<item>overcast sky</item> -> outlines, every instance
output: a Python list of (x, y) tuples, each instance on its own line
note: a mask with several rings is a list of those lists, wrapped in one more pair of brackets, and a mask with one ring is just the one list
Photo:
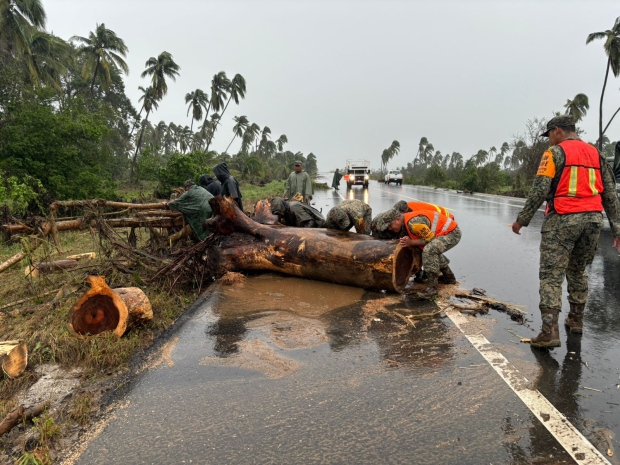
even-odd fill
[[(86, 35), (102, 22), (126, 41), (130, 74), (126, 79), (127, 93), (138, 107), (138, 85), (148, 85), (140, 76), (147, 58), (168, 50), (181, 67), (181, 74), (151, 118), (154, 124), (161, 120), (190, 125), (184, 94), (197, 88), (209, 91), (212, 74), (224, 70), (231, 79), (238, 72), (247, 80), (247, 97), (239, 106), (230, 106), (214, 141), (214, 149), (223, 151), (232, 137), (232, 116), (246, 114), (250, 121), (271, 128), (274, 138), (286, 133), (291, 151), (313, 152), (318, 158), (320, 171), (344, 165), (346, 158), (364, 158), (378, 168), (381, 152), (395, 139), (401, 142), (401, 153), (392, 162), (393, 168), (413, 160), (420, 138), (425, 135), (443, 154), (459, 151), (466, 159), (482, 148), (498, 147), (524, 128), (525, 120), (538, 116), (547, 117), (579, 92), (589, 95), (591, 110), (581, 125), (586, 131), (585, 140), (596, 140), (599, 101), (606, 63), (601, 41), (585, 46), (586, 35), (591, 32), (609, 29), (620, 12), (619, 2), (517, 1), (321, 1), (87, 0), (43, 0), (48, 16), (47, 29), (66, 39), (74, 35)], [(608, 118), (620, 104), (619, 79), (612, 78), (608, 85), (604, 111)], [(620, 138), (620, 117), (607, 131), (611, 141)], [(235, 153), (240, 143), (234, 143), (230, 151)]]

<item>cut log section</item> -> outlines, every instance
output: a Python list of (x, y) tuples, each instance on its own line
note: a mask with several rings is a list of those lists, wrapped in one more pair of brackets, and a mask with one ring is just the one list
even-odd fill
[(40, 274), (45, 274), (57, 272), (74, 268), (78, 266), (78, 260), (59, 260), (57, 261), (36, 263), (25, 267), (25, 276), (29, 276), (36, 277)]
[(254, 213), (252, 216), (252, 219), (257, 222), (262, 224), (271, 225), (281, 224), (278, 216), (271, 213), (271, 200), (261, 200), (256, 203)]
[(66, 257), (67, 260), (82, 260), (95, 259), (96, 257), (96, 253), (94, 252), (89, 252), (87, 253), (82, 253)]
[(10, 378), (15, 378), (22, 374), (27, 367), (28, 359), (28, 351), (26, 343), (21, 341), (16, 340), (14, 341), (8, 341), (0, 342), (0, 360), (3, 372)]
[(291, 275), (365, 288), (401, 292), (407, 284), (411, 275), (421, 267), (421, 254), (419, 249), (401, 248), (396, 240), (384, 241), (366, 235), (322, 229), (270, 226), (259, 224), (246, 216), (229, 199), (219, 196), (209, 200), (215, 216), (205, 222), (204, 226), (225, 235), (219, 247), (209, 248), (209, 262), (217, 267), (216, 273), (245, 270), (264, 270), (280, 272)]
[(83, 295), (74, 306), (70, 321), (70, 328), (73, 333), (81, 336), (98, 334), (105, 331), (112, 331), (120, 338), (128, 329), (153, 319), (153, 312), (149, 299), (141, 289), (135, 287), (112, 289), (106, 284), (104, 276), (89, 276), (87, 279), (91, 286), (90, 290)]

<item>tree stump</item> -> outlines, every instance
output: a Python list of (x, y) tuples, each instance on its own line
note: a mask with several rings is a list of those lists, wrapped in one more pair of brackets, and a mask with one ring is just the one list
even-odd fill
[(0, 360), (3, 372), (10, 378), (16, 378), (26, 369), (28, 361), (28, 352), (27, 345), (21, 341), (16, 340), (14, 341), (8, 341), (0, 342)]
[(89, 276), (87, 279), (92, 288), (82, 296), (75, 305), (70, 320), (70, 328), (73, 333), (80, 336), (95, 335), (105, 331), (112, 331), (120, 338), (128, 329), (153, 319), (153, 312), (149, 299), (141, 289), (135, 287), (111, 289), (106, 283), (104, 276)]
[(421, 254), (419, 249), (401, 248), (396, 240), (386, 241), (360, 234), (315, 228), (299, 228), (263, 225), (252, 220), (245, 215), (229, 199), (219, 196), (209, 200), (215, 215), (204, 223), (207, 228), (225, 235), (218, 247), (210, 247), (208, 263), (218, 266), (217, 272), (248, 270), (261, 270), (274, 271), (296, 276), (371, 289), (377, 289), (400, 292), (407, 284), (411, 275), (421, 267)]

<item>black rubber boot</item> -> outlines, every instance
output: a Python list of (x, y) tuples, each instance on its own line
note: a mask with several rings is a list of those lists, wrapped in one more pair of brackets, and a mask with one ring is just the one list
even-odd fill
[(425, 271), (423, 270), (419, 270), (416, 274), (414, 278), (414, 282), (416, 283), (420, 283), (425, 284), (428, 282), (428, 277)]
[(569, 329), (570, 333), (583, 334), (583, 319), (585, 304), (570, 303), (570, 312), (565, 320), (565, 324)]
[(452, 285), (457, 283), (457, 281), (454, 274), (448, 265), (440, 270), (442, 274), (438, 279), (439, 283)]
[(430, 300), (438, 296), (438, 276), (433, 274), (427, 273), (428, 279), (428, 284), (424, 291), (416, 293), (416, 298), (421, 299)]
[(542, 325), (542, 329), (538, 336), (532, 338), (530, 344), (534, 347), (561, 347), (561, 342), (559, 336), (558, 317), (560, 312), (544, 312), (542, 315), (543, 324)]

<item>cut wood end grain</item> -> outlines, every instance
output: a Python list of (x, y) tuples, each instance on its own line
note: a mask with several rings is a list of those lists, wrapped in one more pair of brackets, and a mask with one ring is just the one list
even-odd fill
[(10, 378), (16, 378), (24, 372), (27, 366), (28, 360), (28, 351), (26, 343), (21, 341), (5, 341), (0, 343), (0, 360), (3, 372)]

